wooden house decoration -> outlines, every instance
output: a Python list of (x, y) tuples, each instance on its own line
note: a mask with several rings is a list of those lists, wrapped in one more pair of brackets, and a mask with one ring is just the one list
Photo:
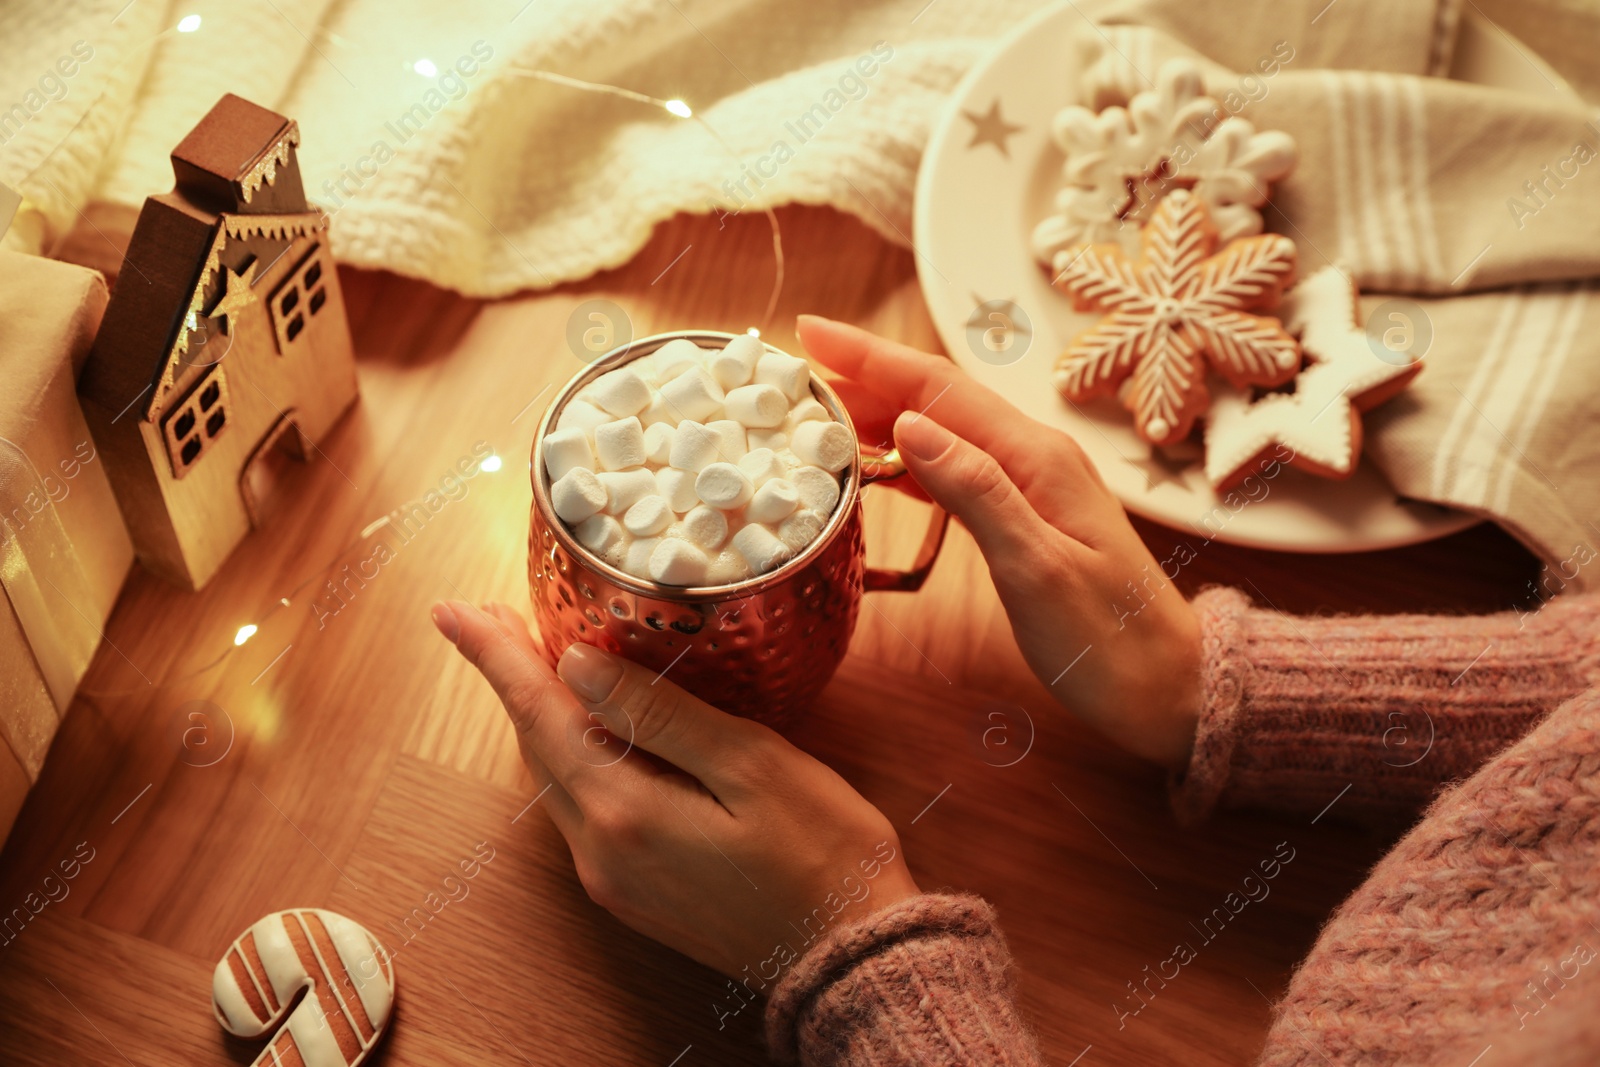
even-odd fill
[(81, 400), (141, 561), (150, 569), (195, 590), (204, 585), (247, 532), (264, 522), (294, 461), (305, 460), (358, 395), (345, 309), (328, 242), (328, 215), (306, 201), (296, 154), (297, 123), (231, 94), (223, 97), (172, 153), (175, 190), (146, 198), (106, 312), (78, 385)]

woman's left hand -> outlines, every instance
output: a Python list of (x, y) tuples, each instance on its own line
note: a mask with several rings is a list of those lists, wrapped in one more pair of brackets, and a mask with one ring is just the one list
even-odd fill
[(578, 875), (590, 898), (634, 929), (730, 976), (770, 981), (825, 928), (889, 906), (919, 892), (901, 857), (898, 837), (890, 822), (837, 774), (763, 725), (718, 711), (653, 672), (583, 644), (568, 648), (555, 672), (542, 659), (522, 618), (504, 605), (482, 610), (453, 601), (433, 607), (434, 623), (488, 679), (510, 716), (545, 807), (571, 848)]

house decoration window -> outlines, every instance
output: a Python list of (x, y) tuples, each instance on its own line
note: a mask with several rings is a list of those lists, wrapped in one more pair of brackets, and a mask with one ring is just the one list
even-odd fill
[(325, 284), (330, 265), (325, 260), (322, 242), (316, 242), (275, 291), (270, 302), (270, 312), (280, 354), (286, 355), (308, 327), (310, 319), (321, 311), (328, 299)]
[(217, 365), (196, 383), (185, 399), (168, 413), (163, 422), (163, 433), (175, 479), (183, 478), (227, 428), (229, 400), (226, 379), (221, 366)]

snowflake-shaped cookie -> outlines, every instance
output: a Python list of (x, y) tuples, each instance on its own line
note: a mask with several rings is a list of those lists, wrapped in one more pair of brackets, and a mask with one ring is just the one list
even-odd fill
[(1088, 245), (1065, 255), (1055, 284), (1073, 298), (1077, 309), (1108, 312), (1100, 323), (1076, 338), (1057, 361), (1054, 384), (1069, 399), (1080, 400), (1115, 391), (1126, 378), (1130, 382), (1122, 401), (1133, 412), (1137, 433), (1153, 444), (1169, 444), (1185, 437), (1210, 400), (1204, 383), (1207, 362), (1236, 387), (1278, 385), (1293, 377), (1300, 365), (1300, 347), (1275, 318), (1246, 314), (1248, 310), (1272, 308), (1294, 277), (1297, 253), (1292, 240), (1277, 234), (1237, 239), (1213, 254), (1220, 240), (1199, 198), (1182, 189), (1163, 199), (1141, 235), (1145, 256), (1131, 264), (1117, 245)]
[(1230, 488), (1282, 453), (1280, 445), (1292, 450), (1291, 464), (1323, 477), (1342, 479), (1353, 473), (1361, 452), (1363, 434), (1361, 414), (1396, 395), (1421, 371), (1421, 362), (1399, 363), (1380, 357), (1357, 322), (1357, 292), (1350, 277), (1336, 267), (1326, 267), (1301, 283), (1285, 296), (1281, 312), (1287, 330), (1298, 335), (1308, 364), (1295, 380), (1294, 393), (1270, 393), (1252, 402), (1248, 391), (1220, 391), (1207, 418), (1205, 473), (1214, 487)]
[(1249, 120), (1226, 116), (1213, 98), (1205, 95), (1199, 70), (1189, 59), (1171, 59), (1161, 66), (1154, 89), (1134, 95), (1127, 108), (1111, 107), (1097, 113), (1079, 105), (1057, 113), (1052, 134), (1066, 157), (1062, 171), (1064, 184), (1054, 200), (1055, 212), (1038, 223), (1030, 241), (1037, 260), (1059, 270), (1056, 260), (1064, 250), (1086, 243), (1120, 241), (1131, 249), (1138, 228), (1168, 192), (1188, 187), (1204, 202), (1223, 241), (1262, 233), (1261, 209), (1271, 183), (1288, 176), (1296, 162), (1294, 139), (1278, 130), (1257, 132)]

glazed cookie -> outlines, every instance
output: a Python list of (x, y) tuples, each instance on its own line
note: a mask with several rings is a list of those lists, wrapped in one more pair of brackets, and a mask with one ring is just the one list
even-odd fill
[[(273, 1033), (266, 1047), (253, 1062), (255, 1066), (300, 1063), (308, 1067), (351, 1067), (364, 1061), (383, 1033), (390, 1018), (395, 992), (395, 976), (388, 952), (368, 930), (341, 915), (320, 909), (295, 909), (271, 914), (255, 923), (232, 944), (213, 974), (213, 1012), (228, 1033), (247, 1039)], [(303, 988), (306, 994), (292, 1013), (289, 1008)]]
[(1358, 307), (1356, 289), (1350, 277), (1336, 267), (1326, 267), (1301, 283), (1285, 297), (1281, 311), (1286, 327), (1298, 336), (1309, 365), (1296, 377), (1294, 393), (1270, 393), (1252, 401), (1246, 390), (1219, 393), (1212, 406), (1205, 428), (1206, 477), (1218, 490), (1233, 487), (1257, 470), (1281, 458), (1285, 447), (1293, 453), (1290, 464), (1322, 477), (1337, 479), (1349, 478), (1359, 461), (1363, 436), (1361, 414), (1398, 394), (1421, 370), (1421, 362), (1397, 363), (1379, 357), (1356, 321)]
[(1278, 234), (1237, 239), (1217, 250), (1219, 239), (1202, 202), (1184, 189), (1167, 195), (1142, 233), (1143, 259), (1131, 264), (1117, 245), (1090, 245), (1063, 254), (1056, 286), (1073, 298), (1077, 310), (1106, 312), (1101, 322), (1075, 339), (1056, 362), (1054, 385), (1071, 401), (1118, 392), (1134, 417), (1137, 433), (1152, 444), (1169, 444), (1183, 439), (1210, 402), (1204, 378), (1208, 364), (1237, 388), (1279, 385), (1294, 377), (1300, 366), (1300, 347), (1275, 318), (1246, 313), (1273, 307), (1294, 278), (1297, 252), (1292, 241)]
[(1263, 232), (1261, 210), (1271, 184), (1287, 177), (1296, 164), (1296, 142), (1280, 131), (1257, 131), (1249, 121), (1229, 114), (1205, 92), (1199, 68), (1189, 59), (1173, 58), (1159, 67), (1154, 87), (1133, 96), (1126, 107), (1112, 106), (1098, 112), (1075, 105), (1056, 114), (1051, 134), (1064, 155), (1062, 185), (1055, 196), (1054, 211), (1036, 226), (1029, 241), (1036, 259), (1053, 269), (1060, 252), (1086, 243), (1119, 242), (1129, 246), (1159, 201), (1174, 189), (1188, 188), (1204, 203), (1224, 242)]

